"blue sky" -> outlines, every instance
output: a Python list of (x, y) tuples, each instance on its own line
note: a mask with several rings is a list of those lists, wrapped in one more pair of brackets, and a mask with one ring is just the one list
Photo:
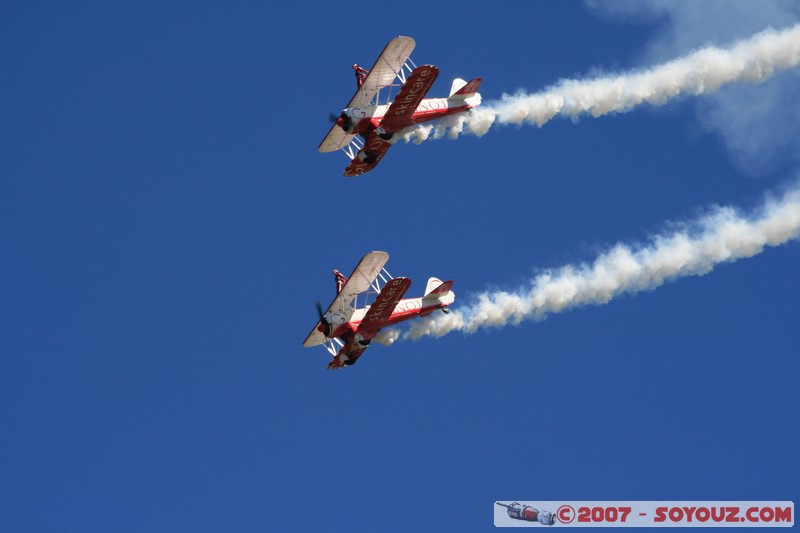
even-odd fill
[(616, 242), (636, 243), (715, 204), (750, 208), (797, 178), (797, 96), (797, 69), (758, 85), (724, 87), (719, 93), (577, 122), (557, 118), (542, 127), (495, 126), (487, 135), (395, 146), (375, 172), (353, 180), (341, 177), (347, 158), (315, 151), (329, 127), (328, 115), (344, 106), (356, 88), (350, 64), (371, 65), (388, 39), (403, 34), (416, 38), (415, 62), (441, 68), (432, 96), (445, 95), (453, 77), (482, 77), (484, 102), (521, 89), (537, 91), (560, 80), (651, 65), (709, 43), (720, 44), (799, 19), (792, 4), (731, 4), (723, 18), (717, 3), (696, 14), (688, 5), (551, 2), (496, 4), (461, 2), (421, 6), (294, 3), (276, 9), (262, 2), (52, 3), (4, 2), (0, 8), (0, 295), (0, 530), (13, 531), (488, 530), (495, 500), (797, 500), (800, 392), (798, 242), (646, 292), (504, 328), (375, 346), (354, 367), (329, 373), (327, 352), (300, 346), (316, 319), (313, 302), (334, 297), (333, 267), (349, 272), (370, 249), (390, 252), (389, 272), (412, 278), (411, 296), (421, 295), (429, 275), (455, 280), (456, 308), (481, 291), (518, 288), (542, 269), (589, 261)]

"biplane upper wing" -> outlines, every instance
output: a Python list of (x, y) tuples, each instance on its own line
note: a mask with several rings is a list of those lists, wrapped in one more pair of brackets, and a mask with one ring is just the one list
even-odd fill
[[(346, 107), (349, 108), (353, 107), (366, 108), (381, 88), (391, 85), (399, 72), (408, 59), (415, 46), (415, 40), (410, 37), (399, 36), (391, 40), (386, 46), (367, 76), (363, 84), (357, 91)], [(344, 148), (350, 143), (355, 135), (347, 133), (335, 124), (331, 129), (317, 149), (321, 152), (329, 152)]]
[(319, 320), (303, 343), (303, 347), (308, 347), (317, 346), (323, 344), (327, 340), (324, 334), (318, 329), (321, 325), (321, 323)]
[(388, 43), (368, 74), (364, 82), (346, 107), (367, 107), (381, 88), (390, 86), (410, 56), (415, 46), (415, 40), (410, 37), (399, 36), (393, 39)]
[(318, 148), (318, 152), (332, 152), (340, 149), (344, 149), (352, 141), (356, 134), (346, 132), (340, 127), (334, 123), (330, 130)]
[(370, 307), (360, 324), (357, 330), (359, 332), (379, 329), (384, 326), (386, 322), (391, 316), (394, 310), (407, 291), (411, 284), (411, 280), (403, 277), (394, 278), (386, 283), (374, 302)]
[(412, 71), (394, 101), (388, 109), (380, 125), (388, 134), (412, 125), (411, 117), (424, 98), (438, 76), (439, 71), (437, 67), (430, 65), (423, 65)]
[[(373, 251), (364, 256), (325, 313), (333, 311), (345, 314), (347, 320), (352, 314), (353, 310), (349, 304), (355, 296), (368, 290), (388, 260), (389, 254), (382, 251)], [(308, 347), (323, 344), (326, 340), (325, 335), (317, 329), (322, 324), (318, 321), (302, 345)]]
[(346, 305), (354, 297), (358, 294), (368, 291), (370, 287), (388, 260), (389, 254), (382, 251), (373, 251), (365, 255), (359, 263), (340, 292), (337, 298), (342, 298)]

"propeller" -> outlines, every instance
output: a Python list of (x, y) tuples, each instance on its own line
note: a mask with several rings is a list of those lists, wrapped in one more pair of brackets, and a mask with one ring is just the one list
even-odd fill
[(323, 309), (320, 302), (316, 300), (316, 307), (319, 318), (320, 323), (325, 327), (325, 331), (322, 331), (327, 338), (331, 332), (331, 325), (325, 318)]

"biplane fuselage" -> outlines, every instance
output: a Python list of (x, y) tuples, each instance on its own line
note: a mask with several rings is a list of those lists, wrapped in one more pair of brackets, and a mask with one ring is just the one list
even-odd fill
[[(475, 101), (468, 102), (464, 100), (455, 101), (444, 98), (422, 99), (419, 105), (409, 119), (412, 124), (420, 124), (467, 111), (477, 105)], [(349, 108), (342, 111), (350, 119), (351, 127), (343, 130), (347, 133), (355, 133), (367, 138), (371, 132), (380, 128), (382, 121), (386, 115), (390, 105), (380, 105), (366, 108)], [(384, 132), (379, 130), (378, 133), (390, 134), (394, 132)]]
[[(334, 271), (337, 278), (337, 295), (325, 313), (319, 308), (320, 319), (303, 344), (306, 348), (323, 344), (333, 357), (327, 368), (335, 369), (354, 364), (382, 329), (416, 317), (426, 316), (437, 310), (443, 310), (454, 302), (455, 296), (451, 289), (453, 282), (429, 278), (424, 297), (403, 299), (411, 283), (410, 279), (403, 277), (392, 278), (383, 267), (389, 256), (384, 252), (370, 252), (363, 257), (351, 276), (347, 278)], [(358, 302), (362, 298), (365, 304), (360, 308)], [(374, 297), (371, 305), (365, 302)], [(382, 288), (379, 281), (383, 282)]]
[(401, 299), (388, 319), (372, 322), (363, 322), (364, 318), (371, 306), (356, 310), (349, 321), (335, 328), (328, 337), (343, 337), (350, 333), (379, 331), (384, 328), (418, 317), (426, 316), (453, 303), (454, 296), (446, 300), (438, 300), (434, 302), (423, 302), (422, 298)]

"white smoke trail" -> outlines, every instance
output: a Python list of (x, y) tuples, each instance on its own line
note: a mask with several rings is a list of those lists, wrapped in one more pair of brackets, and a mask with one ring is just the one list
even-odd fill
[(718, 264), (758, 255), (767, 246), (777, 246), (800, 237), (800, 185), (796, 185), (777, 200), (768, 198), (759, 210), (748, 217), (730, 207), (717, 207), (709, 214), (671, 233), (654, 237), (648, 245), (639, 247), (617, 244), (590, 264), (569, 265), (542, 273), (532, 280), (530, 286), (513, 293), (505, 292), (485, 293), (478, 296), (475, 302), (463, 309), (412, 323), (408, 334), (413, 340), (426, 335), (441, 336), (455, 330), (473, 333), (481, 327), (500, 327), (510, 324), (519, 324), (523, 319), (542, 320), (551, 314), (587, 305), (601, 305), (622, 294), (651, 290), (669, 281), (683, 277), (705, 275)]
[(389, 328), (383, 330), (375, 336), (373, 340), (380, 344), (384, 346), (389, 346), (395, 342), (399, 338), (401, 334), (400, 330), (395, 328)]
[(482, 137), (496, 122), (502, 124), (533, 124), (540, 126), (559, 115), (575, 119), (584, 114), (598, 117), (611, 113), (628, 111), (644, 103), (661, 105), (681, 95), (697, 95), (713, 92), (723, 85), (737, 81), (756, 83), (766, 80), (778, 71), (792, 68), (800, 64), (800, 23), (782, 31), (765, 30), (728, 48), (707, 47), (666, 63), (647, 69), (589, 79), (563, 80), (539, 93), (529, 94), (523, 92), (513, 95), (504, 95), (499, 101), (489, 102), (467, 113), (452, 116), (433, 125), (429, 124), (408, 129), (401, 136), (404, 140), (419, 143), (431, 137), (440, 138), (446, 135), (456, 139), (464, 130)]

